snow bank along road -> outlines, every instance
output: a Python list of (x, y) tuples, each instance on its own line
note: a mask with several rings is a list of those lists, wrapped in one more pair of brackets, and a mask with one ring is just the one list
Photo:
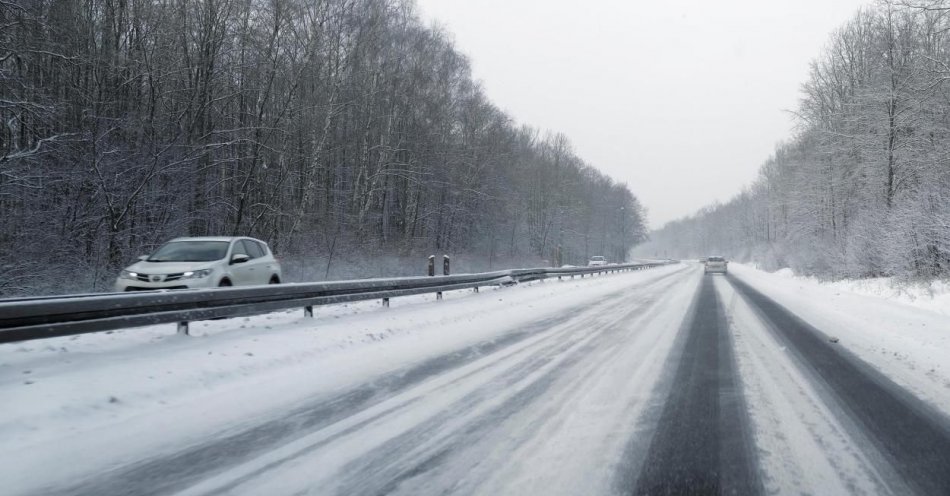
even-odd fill
[(289, 313), (201, 324), (198, 337), (173, 336), (167, 326), (0, 346), (0, 478), (3, 494), (764, 494), (950, 494), (950, 326), (942, 315), (867, 297), (826, 292), (736, 265), (728, 276), (705, 276), (696, 264), (679, 265), (592, 279), (532, 284), (479, 293), (455, 292), (436, 304), (429, 296), (406, 298), (383, 310), (368, 303), (321, 308), (314, 321)]

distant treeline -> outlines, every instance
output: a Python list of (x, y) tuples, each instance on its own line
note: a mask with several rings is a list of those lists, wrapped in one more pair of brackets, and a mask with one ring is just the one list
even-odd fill
[(652, 234), (653, 241), (641, 250), (683, 258), (715, 253), (761, 263), (770, 268), (791, 267), (799, 272), (827, 277), (895, 276), (930, 279), (950, 276), (950, 2), (940, 1), (901, 6), (884, 3), (860, 11), (832, 36), (824, 52), (814, 62), (799, 106), (800, 133), (785, 144), (762, 167), (757, 180), (727, 204), (709, 206), (693, 216), (669, 224)]
[(170, 237), (185, 235), (252, 235), (268, 241), (280, 255), (404, 255), (432, 251), (555, 261), (559, 244), (562, 263), (578, 263), (595, 254), (619, 259), (644, 237), (643, 209), (629, 189), (593, 169), (574, 154), (566, 137), (517, 125), (489, 101), (471, 75), (469, 65), (445, 33), (422, 24), (411, 0), (4, 0), (0, 2), (0, 293), (69, 290), (107, 281), (118, 267)]

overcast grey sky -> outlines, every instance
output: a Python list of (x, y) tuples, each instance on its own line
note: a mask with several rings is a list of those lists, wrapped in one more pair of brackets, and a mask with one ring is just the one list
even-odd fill
[(717, 200), (726, 201), (754, 179), (757, 169), (768, 158), (777, 142), (792, 135), (794, 123), (787, 110), (795, 108), (812, 59), (819, 55), (830, 34), (868, 2), (856, 0), (763, 0), (654, 2), (610, 0), (417, 0), (421, 15), (453, 33), (458, 49), (470, 57), (475, 78), (481, 81), (490, 99), (520, 123), (567, 134), (580, 157), (619, 181), (626, 182), (649, 211), (649, 221), (654, 228)]

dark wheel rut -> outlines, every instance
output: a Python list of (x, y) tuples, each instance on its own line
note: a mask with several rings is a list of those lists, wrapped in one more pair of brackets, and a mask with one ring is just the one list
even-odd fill
[(682, 332), (687, 333), (683, 351), (670, 391), (633, 494), (643, 495), (696, 494), (761, 494), (763, 490), (758, 475), (748, 418), (739, 380), (729, 327), (711, 278), (704, 278), (691, 314)]
[(850, 353), (842, 345), (829, 342), (826, 336), (782, 306), (737, 278), (730, 276), (729, 280), (739, 293), (755, 308), (774, 334), (794, 351), (799, 361), (806, 365), (831, 394), (832, 398), (853, 421), (874, 446), (911, 488), (921, 495), (950, 495), (950, 429), (945, 418), (879, 372)]

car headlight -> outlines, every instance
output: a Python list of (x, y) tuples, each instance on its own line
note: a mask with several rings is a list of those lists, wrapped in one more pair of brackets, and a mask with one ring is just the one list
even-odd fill
[(138, 273), (130, 271), (124, 270), (122, 270), (120, 274), (120, 278), (124, 279), (137, 280), (138, 274)]
[(203, 278), (211, 275), (212, 271), (211, 269), (203, 269), (199, 270), (184, 272), (181, 279), (194, 279)]

